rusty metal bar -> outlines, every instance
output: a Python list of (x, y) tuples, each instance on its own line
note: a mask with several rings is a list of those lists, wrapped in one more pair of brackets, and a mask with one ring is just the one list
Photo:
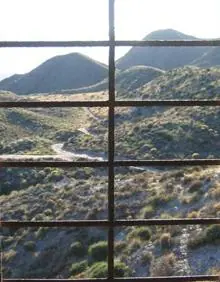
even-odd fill
[[(113, 44), (117, 47), (129, 46), (134, 47), (134, 46), (147, 47), (209, 47), (207, 46), (214, 47), (220, 47), (220, 40), (213, 39), (215, 40), (186, 40), (188, 41), (182, 40), (115, 40)], [(0, 48), (21, 48), (28, 47), (26, 48), (45, 47), (106, 47), (110, 46), (111, 42), (104, 40), (100, 41), (0, 41)]]
[[(127, 282), (137, 281), (140, 282), (160, 282), (162, 281), (167, 282), (171, 281), (172, 282), (179, 282), (200, 281), (219, 281), (219, 276), (215, 275), (197, 275), (193, 276), (180, 276), (160, 277), (144, 277), (138, 278), (140, 277), (124, 278), (114, 278), (110, 281)], [(38, 282), (36, 281), (43, 282), (69, 282), (71, 281), (76, 282), (80, 282), (101, 281), (109, 281), (109, 279), (105, 278), (98, 278), (94, 279), (90, 278), (91, 279), (3, 279), (3, 282)]]
[[(15, 108), (19, 107), (26, 108), (45, 107), (43, 108), (52, 107), (109, 107), (110, 103), (109, 101), (20, 101), (16, 102), (0, 102), (0, 108)], [(114, 107), (142, 107), (163, 106), (189, 107), (192, 106), (220, 106), (220, 100), (145, 100), (141, 101), (114, 101)]]
[(180, 219), (144, 219), (122, 220), (116, 220), (112, 222), (108, 220), (78, 220), (69, 221), (65, 220), (61, 221), (16, 221), (10, 220), (12, 221), (6, 221), (2, 220), (0, 223), (0, 227), (16, 228), (33, 227), (52, 227), (50, 228), (59, 227), (116, 227), (120, 227), (139, 226), (172, 225), (199, 225), (220, 224), (220, 218), (196, 218), (194, 219), (182, 218)]
[[(117, 160), (113, 162), (114, 167), (138, 167), (142, 166), (151, 167), (158, 166), (156, 167), (165, 166), (169, 167), (194, 166), (213, 166), (220, 165), (220, 159), (178, 159), (172, 160)], [(38, 168), (47, 167), (67, 168), (74, 167), (92, 167), (96, 168), (103, 167), (108, 167), (110, 162), (106, 161), (81, 161), (83, 162), (78, 161), (74, 162), (64, 161), (55, 161), (57, 162), (49, 161), (1, 161), (1, 154), (0, 157), (0, 167), (20, 167), (29, 168), (34, 167)]]
[(115, 0), (109, 0), (109, 60), (109, 97), (108, 120), (108, 160), (109, 164), (108, 169), (108, 220), (109, 224), (108, 235), (108, 280), (112, 280), (114, 277), (114, 219), (115, 215), (114, 196), (114, 180), (115, 182), (114, 168), (115, 141), (114, 138), (115, 122), (114, 117), (115, 119), (115, 29), (114, 25), (115, 17), (114, 4), (115, 6)]

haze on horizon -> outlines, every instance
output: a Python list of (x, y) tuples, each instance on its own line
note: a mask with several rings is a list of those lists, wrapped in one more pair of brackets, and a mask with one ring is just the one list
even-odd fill
[[(22, 40), (108, 40), (108, 0), (41, 0), (36, 1), (24, 0), (1, 0), (0, 35), (0, 41)], [(151, 0), (115, 0), (116, 4), (116, 39), (124, 40), (141, 39), (151, 32), (160, 29), (172, 28), (181, 32), (201, 38), (220, 38), (220, 33), (219, 29), (220, 23), (220, 19), (219, 15), (220, 7), (220, 0)], [(94, 59), (104, 63), (108, 62), (108, 48), (97, 48), (33, 48), (29, 49), (25, 48), (0, 48), (0, 80), (15, 73), (26, 73), (51, 57), (62, 54), (74, 52), (80, 52), (89, 56)], [(129, 48), (123, 47), (116, 48), (116, 58), (119, 58), (127, 52)]]

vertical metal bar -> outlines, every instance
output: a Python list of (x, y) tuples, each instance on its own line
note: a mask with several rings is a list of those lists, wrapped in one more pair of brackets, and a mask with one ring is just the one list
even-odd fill
[(108, 175), (108, 219), (110, 223), (110, 226), (108, 230), (108, 280), (113, 280), (114, 274), (114, 214), (114, 152), (115, 148), (114, 133), (114, 129), (115, 123), (114, 125), (115, 99), (115, 40), (114, 17), (114, 0), (109, 0), (109, 44), (109, 94), (108, 125), (108, 158), (109, 162)]

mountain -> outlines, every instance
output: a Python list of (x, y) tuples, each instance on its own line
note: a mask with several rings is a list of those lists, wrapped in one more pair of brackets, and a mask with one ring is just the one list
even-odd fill
[[(116, 91), (133, 91), (138, 88), (156, 78), (164, 73), (164, 71), (157, 68), (150, 67), (144, 66), (135, 66), (125, 70), (117, 70), (115, 78), (116, 86)], [(53, 94), (67, 94), (82, 93), (87, 93), (107, 90), (108, 88), (108, 79), (104, 79), (104, 80), (94, 85), (89, 86), (76, 89), (68, 89), (60, 91), (55, 92), (55, 93), (53, 91)]]
[(64, 89), (77, 88), (84, 87), (89, 85), (94, 84), (104, 79), (108, 74), (108, 70), (106, 66), (91, 59), (90, 58), (79, 53), (70, 53), (72, 54), (63, 55), (54, 57), (46, 61), (39, 66), (28, 73), (23, 75), (14, 75), (1, 81), (0, 84), (0, 90), (8, 90), (20, 94), (41, 93), (45, 93)]
[[(181, 67), (190, 64), (210, 50), (210, 47), (133, 47), (130, 51), (117, 61), (117, 67), (120, 69), (126, 69), (132, 66), (139, 65), (145, 65), (167, 70), (174, 68)], [(143, 40), (197, 40), (197, 38), (189, 35), (184, 34), (175, 30), (170, 29), (161, 30), (155, 31), (147, 35)], [(217, 64), (213, 59), (213, 64), (215, 65)]]

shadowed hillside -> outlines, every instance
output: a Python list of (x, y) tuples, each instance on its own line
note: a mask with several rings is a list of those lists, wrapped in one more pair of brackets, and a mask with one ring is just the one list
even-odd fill
[[(138, 88), (156, 78), (164, 73), (164, 71), (156, 68), (144, 66), (136, 66), (128, 69), (124, 71), (117, 70), (115, 79), (116, 81), (116, 90), (119, 91), (133, 91)], [(94, 85), (93, 85), (86, 87), (75, 89), (70, 89), (59, 91), (53, 92), (53, 94), (65, 94), (84, 93), (88, 93), (107, 90), (108, 88), (108, 79), (104, 79), (104, 80)]]
[[(145, 65), (155, 67), (166, 70), (179, 67), (190, 64), (195, 60), (202, 56), (212, 48), (209, 47), (134, 47), (125, 55), (117, 61), (117, 67), (120, 69), (126, 69), (132, 66), (139, 65)], [(155, 31), (146, 36), (143, 40), (197, 40), (198, 38), (184, 34), (180, 32), (170, 29), (162, 30)], [(219, 65), (219, 60), (217, 61), (209, 58), (209, 65)]]

